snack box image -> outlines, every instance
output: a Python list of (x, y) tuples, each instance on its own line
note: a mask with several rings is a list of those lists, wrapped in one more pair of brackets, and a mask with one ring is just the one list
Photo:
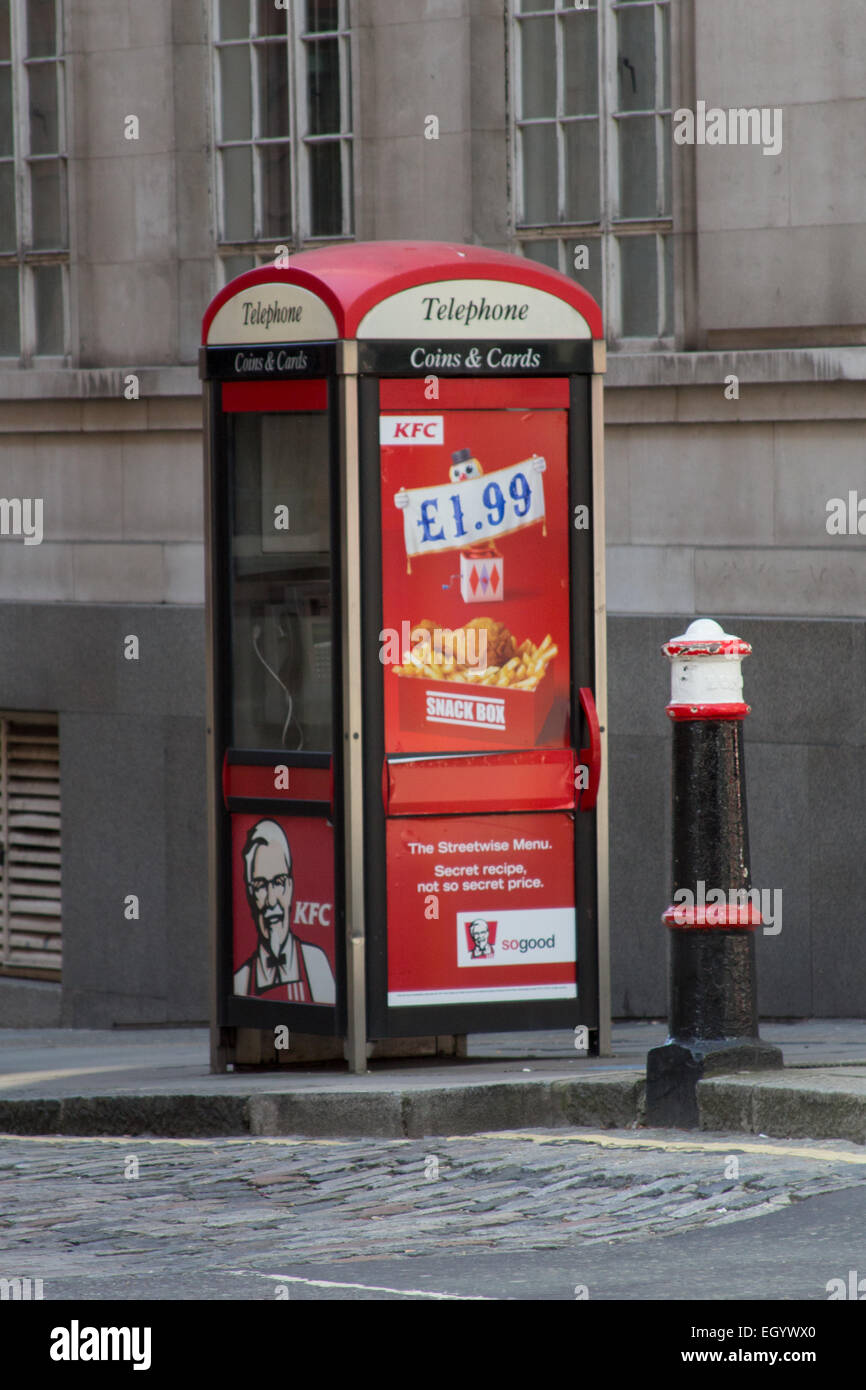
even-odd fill
[(514, 689), (507, 686), (480, 685), (453, 681), (437, 681), (416, 677), (394, 676), (400, 683), (400, 729), (408, 751), (423, 751), (455, 738), (477, 746), (489, 744), (505, 748), (536, 746), (553, 702), (554, 682), (549, 675), (533, 690)]
[(393, 668), (388, 679), (399, 681), (399, 719), (401, 751), (425, 751), (445, 746), (453, 739), (502, 748), (536, 746), (553, 703), (555, 682), (550, 669), (559, 650), (549, 633), (538, 646), (528, 638), (519, 644), (505, 624), (489, 616), (478, 616), (459, 630), (438, 628), (426, 617), (408, 629), (414, 645), (402, 664)]

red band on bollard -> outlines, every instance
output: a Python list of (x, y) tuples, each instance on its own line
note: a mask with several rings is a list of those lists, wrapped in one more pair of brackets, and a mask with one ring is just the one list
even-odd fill
[(670, 704), (666, 707), (666, 712), (671, 719), (677, 722), (700, 720), (743, 720), (752, 710), (746, 703), (715, 703), (688, 705)]
[(735, 636), (723, 635), (720, 640), (691, 640), (686, 636), (671, 640), (662, 647), (663, 652), (670, 657), (686, 658), (723, 656), (744, 657), (752, 654), (752, 648), (750, 644)]

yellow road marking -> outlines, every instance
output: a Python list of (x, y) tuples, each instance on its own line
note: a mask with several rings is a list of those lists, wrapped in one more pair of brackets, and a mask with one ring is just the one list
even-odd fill
[(96, 1067), (91, 1066), (6, 1074), (0, 1077), (0, 1089), (5, 1091), (59, 1079), (67, 1079), (73, 1077), (98, 1075), (103, 1073), (132, 1070), (127, 1062)]
[(407, 1139), (373, 1136), (345, 1139), (265, 1136), (180, 1138), (168, 1136), (88, 1136), (0, 1134), (0, 1140), (49, 1145), (55, 1144), (154, 1145), (161, 1144), (192, 1148), (220, 1146), (226, 1148), (250, 1145), (284, 1147), (356, 1147), (362, 1143), (394, 1146), (423, 1143), (428, 1147), (448, 1143), (452, 1144), (508, 1140), (542, 1144), (559, 1144), (570, 1143), (592, 1145), (607, 1149), (730, 1154), (739, 1152), (837, 1162), (866, 1166), (866, 1154), (786, 1144), (758, 1143), (733, 1138), (730, 1142), (691, 1140), (675, 1140), (612, 1136), (608, 1133), (588, 1133), (578, 1134), (556, 1131), (543, 1134), (524, 1131), (491, 1131), (467, 1135), (429, 1136)]
[(604, 1133), (576, 1134), (539, 1134), (516, 1131), (495, 1131), (469, 1136), (447, 1136), (447, 1142), (453, 1142), (463, 1139), (483, 1141), (494, 1139), (522, 1140), (539, 1144), (560, 1143), (573, 1143), (594, 1144), (605, 1148), (655, 1150), (675, 1152), (716, 1152), (725, 1153), (742, 1152), (844, 1162), (866, 1166), (866, 1153), (861, 1154), (784, 1144), (763, 1144), (737, 1140), (729, 1142), (690, 1140), (672, 1140), (624, 1137), (613, 1137)]

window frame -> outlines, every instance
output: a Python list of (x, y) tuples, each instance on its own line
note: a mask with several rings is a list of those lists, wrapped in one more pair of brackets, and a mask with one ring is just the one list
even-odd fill
[[(55, 0), (55, 54), (27, 57), (27, 0), (9, 0), (13, 184), (14, 188), (15, 250), (0, 250), (0, 269), (18, 269), (18, 353), (0, 356), (0, 364), (31, 367), (64, 365), (71, 359), (70, 268), (70, 210), (67, 141), (66, 14), (63, 0)], [(44, 154), (31, 153), (30, 109), (28, 68), (48, 63), (54, 65), (57, 85), (57, 151)], [(38, 163), (58, 163), (62, 245), (54, 248), (33, 248), (33, 228), (32, 167)], [(38, 353), (36, 290), (36, 271), (58, 265), (61, 273), (61, 351), (49, 353)]]
[[(315, 31), (306, 29), (304, 0), (292, 0), (285, 12), (286, 34), (262, 35), (252, 32), (256, 21), (255, 0), (250, 0), (250, 33), (245, 37), (223, 40), (219, 35), (219, 0), (214, 0), (210, 10), (213, 96), (213, 139), (216, 251), (221, 285), (233, 277), (226, 263), (235, 259), (248, 260), (254, 265), (272, 264), (278, 246), (286, 246), (290, 253), (309, 247), (354, 240), (354, 179), (353, 46), (348, 0), (338, 0), (338, 29)], [(336, 39), (338, 44), (340, 115), (339, 132), (311, 135), (306, 90), (308, 49), (312, 43)], [(222, 137), (220, 50), (228, 46), (245, 47), (250, 53), (251, 109), (252, 129), (249, 139), (225, 141)], [(339, 143), (342, 204), (342, 228), (339, 234), (314, 234), (311, 230), (311, 146)], [(253, 237), (229, 241), (225, 234), (226, 194), (223, 169), (222, 150), (233, 147), (248, 147), (252, 150)], [(285, 47), (288, 99), (288, 135), (270, 138), (256, 133), (261, 130), (261, 83), (254, 50), (268, 42)], [(291, 206), (288, 224), (278, 238), (257, 233), (265, 218), (257, 148), (288, 145), (290, 165), (289, 185)]]
[[(557, 103), (554, 117), (523, 119), (522, 48), (523, 20), (572, 14), (575, 7), (564, 0), (549, 0), (542, 10), (522, 11), (520, 0), (506, 0), (509, 60), (509, 156), (512, 168), (511, 228), (515, 246), (522, 254), (525, 243), (550, 242), (555, 246), (558, 269), (581, 283), (569, 260), (571, 243), (584, 244), (597, 241), (601, 256), (602, 305), (607, 339), (611, 347), (639, 351), (673, 350), (676, 342), (676, 271), (671, 253), (674, 233), (673, 155), (672, 140), (664, 141), (664, 121), (672, 121), (672, 100), (663, 106), (665, 73), (662, 61), (656, 64), (654, 110), (619, 111), (617, 14), (621, 10), (653, 8), (655, 54), (663, 55), (665, 17), (667, 13), (667, 73), (669, 84), (673, 82), (672, 0), (591, 0), (586, 11), (597, 13), (599, 168), (600, 212), (597, 220), (571, 221), (564, 220), (566, 167), (563, 143), (564, 124), (589, 117), (564, 117), (561, 108), (566, 56), (561, 23), (556, 24)], [(661, 207), (668, 192), (668, 212), (652, 217), (623, 217), (619, 210), (619, 126), (622, 121), (652, 114), (658, 128), (656, 146), (656, 187)], [(657, 333), (651, 337), (627, 336), (623, 331), (623, 273), (620, 250), (625, 239), (654, 235), (657, 273)], [(557, 130), (557, 222), (530, 223), (522, 219), (525, 193), (521, 130), (528, 125), (555, 123)]]

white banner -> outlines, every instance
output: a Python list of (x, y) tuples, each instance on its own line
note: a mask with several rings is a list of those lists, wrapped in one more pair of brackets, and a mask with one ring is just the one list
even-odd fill
[(404, 490), (394, 495), (395, 505), (403, 511), (406, 553), (410, 557), (468, 547), (479, 542), (497, 538), (545, 519), (545, 504), (542, 478), (547, 463), (537, 455), (525, 461), (480, 477), (443, 485)]

